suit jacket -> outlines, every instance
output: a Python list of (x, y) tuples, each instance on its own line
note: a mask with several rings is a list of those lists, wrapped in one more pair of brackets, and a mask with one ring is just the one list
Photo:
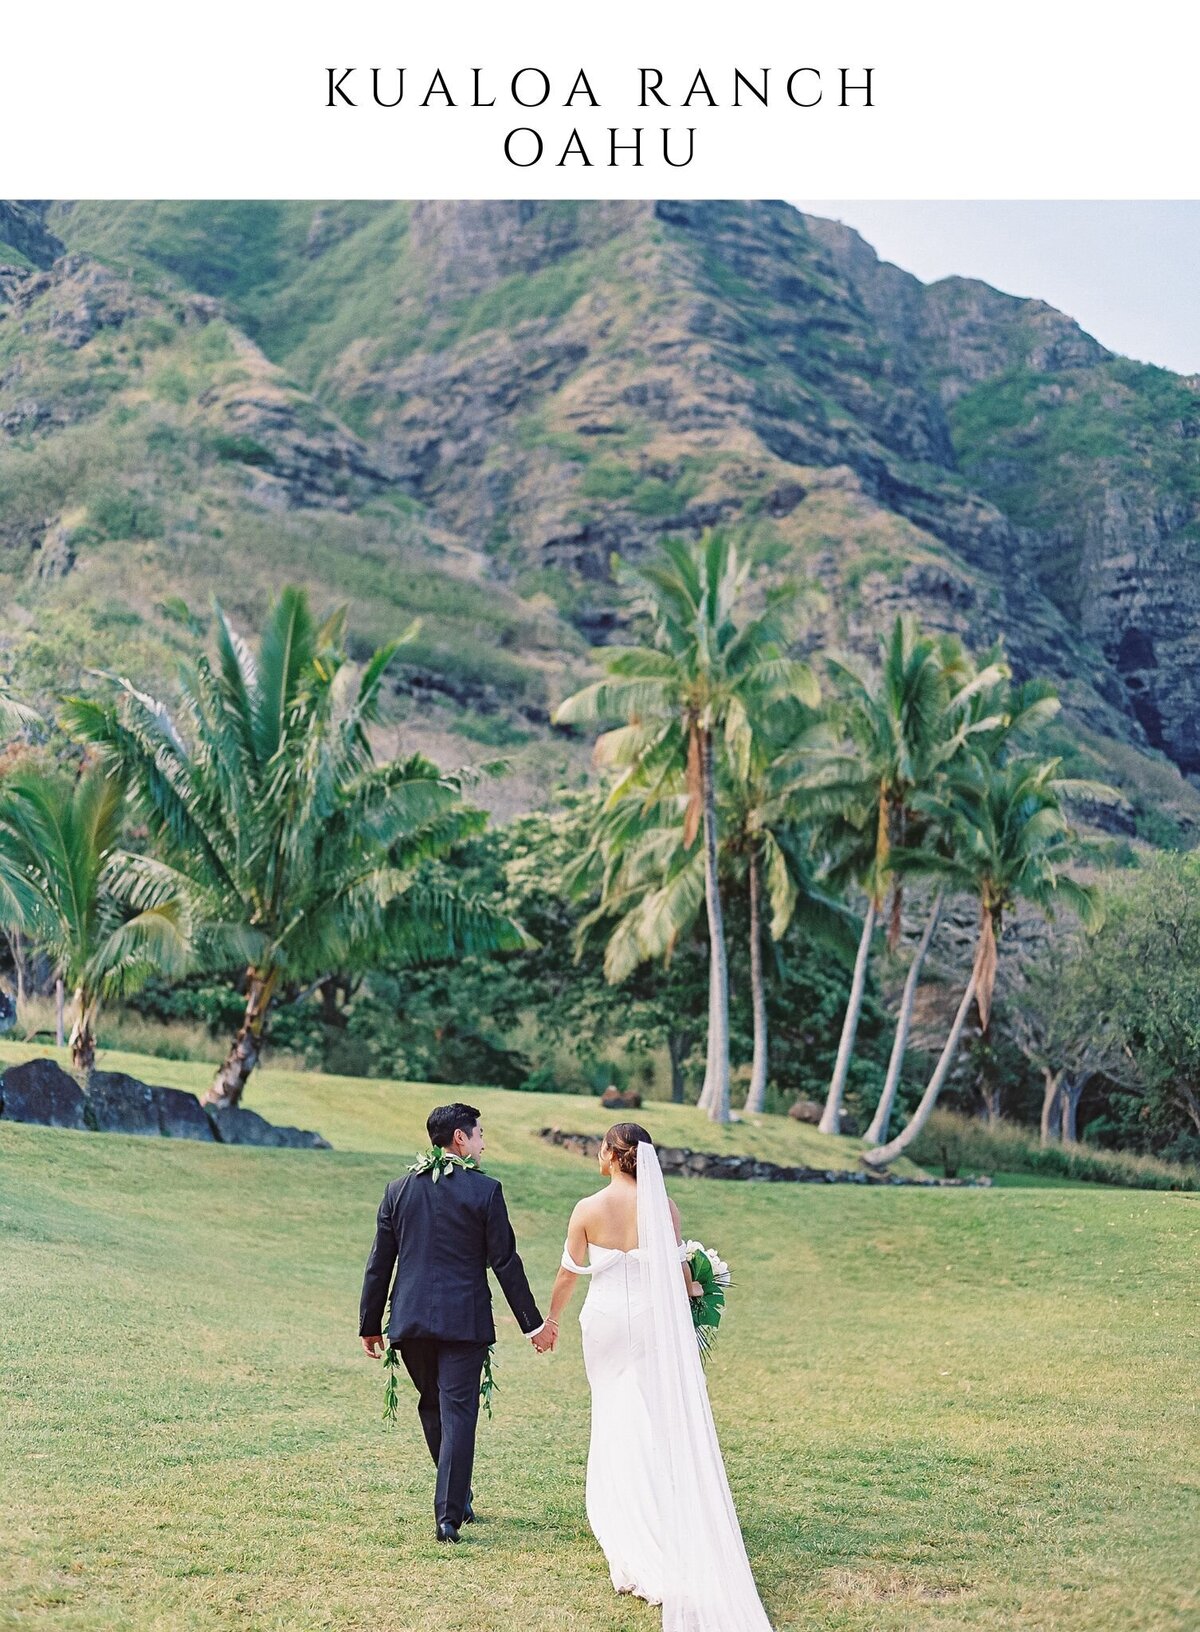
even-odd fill
[(542, 1322), (519, 1255), (499, 1181), (476, 1169), (457, 1169), (434, 1182), (431, 1173), (410, 1173), (388, 1185), (378, 1211), (376, 1237), (365, 1269), (360, 1308), (360, 1336), (380, 1334), (394, 1265), (395, 1271), (387, 1336), (393, 1346), (409, 1336), (491, 1344), (496, 1338), (486, 1269), (491, 1267), (523, 1333), (535, 1330)]

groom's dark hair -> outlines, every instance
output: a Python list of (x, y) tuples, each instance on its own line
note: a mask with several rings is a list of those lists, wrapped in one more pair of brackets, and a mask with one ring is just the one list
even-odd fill
[(480, 1119), (481, 1113), (479, 1109), (460, 1102), (455, 1103), (435, 1108), (427, 1119), (427, 1132), (431, 1145), (445, 1147), (451, 1144), (455, 1130), (460, 1129), (469, 1135)]

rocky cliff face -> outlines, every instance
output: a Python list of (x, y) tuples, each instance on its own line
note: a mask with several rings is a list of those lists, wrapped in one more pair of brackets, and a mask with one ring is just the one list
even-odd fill
[(48, 267), (56, 258), (64, 253), (64, 243), (46, 226), (46, 204), (0, 201), (0, 262), (16, 261), (38, 267)]
[(1074, 631), (1103, 654), (1110, 692), (1136, 718), (1145, 740), (1194, 776), (1200, 772), (1200, 599), (1192, 590), (1200, 556), (1200, 376), (1184, 378), (1117, 358), (1051, 306), (1004, 295), (977, 282), (953, 277), (928, 287), (879, 260), (859, 236), (835, 223), (812, 221), (809, 229), (828, 246), (846, 280), (875, 321), (918, 371), (948, 413), (955, 458), (975, 489), (998, 504), (1016, 522), (1021, 562), (1047, 597), (1063, 609)]
[[(426, 571), (478, 586), (498, 610), (490, 675), (464, 683), (457, 650), (423, 653), (421, 683), (466, 705), (484, 695), (537, 724), (553, 701), (563, 655), (616, 634), (621, 617), (610, 557), (645, 554), (664, 536), (724, 524), (747, 536), (775, 576), (815, 585), (795, 638), (872, 651), (881, 624), (904, 607), (982, 648), (1002, 635), (1017, 669), (1057, 677), (1082, 742), (1160, 751), (1200, 780), (1200, 602), (1192, 588), (1200, 545), (1200, 406), (1196, 383), (1113, 356), (1055, 309), (958, 278), (927, 286), (877, 258), (858, 234), (776, 203), (543, 203), (151, 205), (28, 207), (16, 223), (44, 257), (59, 238), (71, 253), (46, 272), (0, 274), (9, 316), (0, 320), (0, 425), (34, 459), (89, 401), (132, 402), (112, 385), (111, 337), (153, 328), (155, 302), (190, 359), (201, 322), (226, 334), (228, 368), (182, 360), (181, 417), (196, 450), (193, 510), (212, 509), (204, 484), (215, 483), (228, 514), (338, 512), (350, 529), (370, 529), (379, 570), (403, 574), (415, 548)], [(1133, 756), (1159, 791), (1188, 816), (1195, 804), (1167, 766)], [(1135, 784), (1141, 773), (1101, 758), (1101, 770)], [(380, 507), (405, 514), (407, 532), (379, 524)]]
[[(1067, 447), (1074, 486), (1088, 493), (1084, 508), (1006, 506), (1013, 484), (1056, 480), (1047, 452), (1028, 468), (1009, 444), (1061, 436), (1052, 411), (1059, 399), (1074, 412), (1075, 379), (1119, 363), (1059, 312), (957, 279), (931, 288), (879, 261), (858, 236), (777, 205), (658, 203), (557, 216), (549, 206), (427, 204), (413, 211), (414, 254), (434, 254), (425, 296), (434, 344), (405, 350), (348, 348), (318, 383), (358, 410), (371, 441), (385, 450), (402, 480), (456, 530), (474, 536), (500, 569), (532, 581), (549, 574), (571, 586), (564, 603), (579, 628), (594, 638), (611, 627), (610, 554), (648, 551), (661, 536), (721, 524), (749, 528), (775, 557), (818, 578), (828, 593), (822, 636), (859, 644), (893, 609), (915, 605), (929, 621), (983, 646), (1003, 633), (1018, 668), (1078, 683), (1075, 705), (1092, 726), (1165, 749), (1190, 771), (1197, 661), (1186, 633), (1172, 644), (1170, 673), (1139, 637), (1128, 636), (1135, 599), (1162, 594), (1151, 556), (1174, 578), (1196, 514), (1167, 471), (1120, 489), (1087, 440), (1119, 433), (1105, 393), (1137, 397), (1139, 381), (1106, 383), (1078, 448)], [(978, 426), (980, 393), (1014, 380), (1048, 382), (1002, 439)], [(463, 325), (458, 305), (464, 277), (474, 297), (491, 288), (490, 321)], [(1136, 588), (1108, 580), (1140, 536)], [(541, 310), (508, 283), (515, 267), (545, 291)], [(579, 290), (562, 311), (560, 284), (574, 276)]]

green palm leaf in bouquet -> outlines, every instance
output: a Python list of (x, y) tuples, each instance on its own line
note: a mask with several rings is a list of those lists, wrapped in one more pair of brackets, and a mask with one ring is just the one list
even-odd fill
[(725, 1306), (725, 1289), (731, 1284), (728, 1268), (711, 1249), (707, 1249), (700, 1242), (690, 1241), (684, 1244), (689, 1250), (687, 1262), (693, 1283), (701, 1288), (700, 1293), (692, 1295), (690, 1302), (693, 1323), (702, 1360), (706, 1364), (712, 1351)]

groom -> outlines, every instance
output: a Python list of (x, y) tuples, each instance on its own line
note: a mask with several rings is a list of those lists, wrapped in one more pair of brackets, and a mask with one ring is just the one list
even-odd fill
[(388, 1342), (398, 1350), (418, 1393), (418, 1414), (437, 1472), (434, 1503), (438, 1540), (457, 1544), (460, 1524), (474, 1521), (470, 1493), (482, 1367), (495, 1333), (486, 1271), (490, 1265), (520, 1326), (540, 1354), (552, 1346), (553, 1331), (545, 1329), (518, 1254), (500, 1183), (473, 1166), (444, 1165), (446, 1156), (476, 1162), (485, 1148), (479, 1110), (459, 1102), (432, 1110), (427, 1121), (428, 1136), (443, 1166), (421, 1166), (388, 1185), (378, 1212), (376, 1237), (365, 1270), (360, 1309), (360, 1335), (365, 1353), (377, 1358), (383, 1353), (382, 1319), (394, 1266)]

